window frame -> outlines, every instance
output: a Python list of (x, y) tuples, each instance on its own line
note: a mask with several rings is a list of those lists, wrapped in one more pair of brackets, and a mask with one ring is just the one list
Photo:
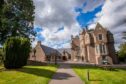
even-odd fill
[(97, 46), (96, 44), (95, 50), (96, 48), (96, 53), (99, 54), (106, 54), (107, 53), (106, 49), (106, 45), (104, 44), (98, 44)]
[(99, 41), (103, 40), (103, 34), (98, 34), (98, 40), (101, 40)]

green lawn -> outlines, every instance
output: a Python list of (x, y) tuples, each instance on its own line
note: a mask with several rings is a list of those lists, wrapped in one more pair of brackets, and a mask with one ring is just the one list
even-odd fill
[(53, 74), (54, 74), (57, 69), (58, 66), (53, 65), (49, 65), (47, 66), (26, 66), (20, 69), (12, 70), (8, 70), (0, 71), (0, 84), (48, 84), (49, 80), (51, 79)]
[[(126, 70), (118, 69), (113, 70), (115, 71), (109, 71), (103, 70), (99, 68), (95, 67), (91, 67), (87, 66), (89, 67), (79, 66), (73, 66), (74, 71), (75, 71), (86, 84), (126, 84)], [(89, 70), (90, 78), (89, 82), (88, 80), (87, 82), (87, 68)]]

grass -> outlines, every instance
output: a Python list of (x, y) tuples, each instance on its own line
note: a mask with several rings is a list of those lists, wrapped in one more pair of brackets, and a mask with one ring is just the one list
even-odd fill
[(57, 69), (58, 66), (53, 65), (49, 65), (47, 66), (26, 66), (20, 69), (12, 70), (8, 70), (0, 71), (0, 84), (48, 84), (49, 80), (51, 79), (53, 74), (54, 74)]
[[(84, 66), (86, 67), (82, 66), (73, 66), (74, 71), (75, 71), (86, 84), (126, 84), (126, 70), (120, 69), (116, 69), (113, 71), (108, 71), (100, 69), (101, 68), (94, 67)], [(89, 70), (89, 76), (90, 74), (89, 78), (90, 77), (89, 81), (87, 81), (87, 70)]]

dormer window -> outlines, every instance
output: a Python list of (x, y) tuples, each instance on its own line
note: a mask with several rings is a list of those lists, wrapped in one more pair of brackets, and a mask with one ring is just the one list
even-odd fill
[(99, 40), (103, 40), (103, 35), (101, 34), (99, 34), (98, 37)]

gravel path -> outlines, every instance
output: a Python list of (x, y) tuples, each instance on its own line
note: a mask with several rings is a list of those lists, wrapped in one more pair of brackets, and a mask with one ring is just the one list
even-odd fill
[(71, 68), (70, 65), (65, 64), (61, 64), (56, 73), (56, 75), (55, 73), (52, 79), (49, 83), (50, 84), (85, 84), (83, 82), (75, 73)]

